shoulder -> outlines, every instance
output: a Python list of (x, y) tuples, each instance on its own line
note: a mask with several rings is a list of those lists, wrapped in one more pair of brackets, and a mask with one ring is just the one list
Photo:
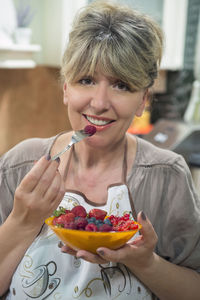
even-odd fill
[(31, 163), (38, 159), (42, 156), (48, 154), (55, 140), (56, 140), (56, 135), (55, 137), (45, 138), (33, 138), (27, 139), (19, 143), (4, 154), (0, 157), (0, 169), (1, 171), (16, 167), (27, 163)]
[[(169, 202), (176, 196), (184, 201), (187, 197), (190, 198), (196, 199), (195, 191), (190, 170), (186, 162), (182, 156), (172, 151), (159, 148), (149, 142), (137, 137), (137, 153), (131, 170), (127, 177), (127, 181), (130, 187), (131, 193), (135, 195), (135, 202), (139, 205), (139, 209), (144, 208), (140, 205), (148, 206), (148, 203), (153, 202), (156, 195), (156, 205), (160, 205), (164, 199)], [(139, 204), (137, 198), (141, 200), (141, 196), (143, 194), (144, 203), (142, 200)], [(145, 202), (145, 198), (149, 198), (150, 202)]]
[(137, 151), (136, 156), (135, 165), (141, 166), (143, 165), (149, 167), (157, 166), (170, 167), (174, 169), (176, 168), (183, 169), (187, 168), (187, 164), (182, 156), (170, 150), (160, 148), (145, 140), (138, 137), (137, 138)]
[(143, 210), (150, 220), (159, 238), (156, 251), (160, 256), (167, 257), (171, 262), (195, 269), (199, 271), (199, 233), (197, 230), (200, 224), (199, 213), (200, 215), (200, 199), (194, 188), (191, 174), (188, 166), (182, 156), (177, 154), (172, 151), (161, 149), (142, 139), (137, 138), (138, 146), (135, 163), (133, 166), (132, 171), (128, 178), (128, 182), (131, 194), (134, 200), (135, 208), (137, 212)]

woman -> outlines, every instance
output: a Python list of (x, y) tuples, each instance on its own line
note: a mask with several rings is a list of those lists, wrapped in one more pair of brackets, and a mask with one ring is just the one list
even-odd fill
[[(188, 168), (182, 157), (172, 152), (160, 149), (137, 137), (126, 134), (134, 116), (141, 116), (147, 99), (149, 89), (153, 84), (157, 74), (162, 51), (162, 34), (157, 24), (149, 18), (128, 8), (107, 2), (100, 1), (85, 7), (75, 19), (64, 56), (62, 71), (64, 79), (64, 103), (68, 108), (68, 114), (73, 130), (78, 130), (92, 124), (97, 130), (96, 134), (83, 140), (55, 161), (50, 158), (63, 149), (70, 140), (72, 131), (51, 138), (26, 140), (1, 157), (0, 214), (2, 224), (0, 231), (1, 248), (0, 257), (0, 294), (3, 295), (8, 290), (8, 299), (97, 299), (151, 299), (155, 296), (162, 300), (199, 299), (200, 289), (200, 276), (199, 225), (200, 203), (194, 188)], [(61, 245), (57, 237), (42, 223), (60, 205), (69, 209), (78, 204), (83, 205), (87, 210), (98, 207), (112, 213), (121, 215), (128, 210), (132, 210), (133, 214), (142, 225), (141, 235), (118, 250), (99, 248), (96, 255), (82, 250), (76, 252), (65, 245)]]

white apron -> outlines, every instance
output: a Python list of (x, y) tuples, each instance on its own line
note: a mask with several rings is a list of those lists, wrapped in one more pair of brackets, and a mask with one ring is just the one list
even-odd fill
[[(14, 273), (10, 288), (10, 292), (6, 299), (13, 300), (23, 300), (35, 299), (42, 300), (46, 299), (59, 300), (70, 300), (77, 299), (82, 300), (89, 299), (100, 300), (104, 299), (133, 300), (152, 300), (152, 295), (138, 279), (131, 273), (127, 267), (121, 264), (111, 263), (100, 265), (90, 263), (61, 252), (58, 246), (59, 240), (47, 225), (44, 225), (42, 230), (31, 246), (27, 250), (25, 255)], [(100, 206), (90, 201), (82, 194), (75, 191), (66, 191), (65, 195), (59, 206), (63, 206), (67, 209), (71, 209), (76, 205), (83, 205), (87, 211), (95, 207), (105, 210), (110, 214), (121, 215), (126, 212), (132, 211), (135, 217), (133, 202), (130, 198), (128, 187), (125, 183), (126, 171), (126, 149), (125, 151), (123, 169), (122, 183), (112, 185), (108, 187), (108, 196), (106, 204)]]

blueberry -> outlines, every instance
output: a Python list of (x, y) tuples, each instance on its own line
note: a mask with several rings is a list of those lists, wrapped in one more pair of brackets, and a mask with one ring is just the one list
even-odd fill
[(94, 217), (89, 218), (87, 219), (88, 223), (94, 223), (95, 225), (96, 221), (96, 218)]
[(101, 220), (96, 220), (95, 223), (97, 225), (102, 225), (103, 223), (103, 221)]
[(108, 225), (112, 226), (112, 225), (111, 221), (107, 218), (104, 220), (104, 224), (108, 224)]

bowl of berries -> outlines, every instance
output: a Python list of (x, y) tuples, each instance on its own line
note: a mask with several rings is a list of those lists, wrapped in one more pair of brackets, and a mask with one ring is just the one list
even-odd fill
[(133, 220), (131, 213), (125, 213), (122, 217), (113, 215), (108, 216), (105, 210), (93, 208), (88, 213), (83, 206), (78, 205), (70, 210), (60, 207), (56, 210), (52, 216), (45, 220), (45, 222), (56, 234), (59, 238), (61, 240), (70, 247), (75, 250), (86, 250), (95, 253), (98, 247), (106, 247), (112, 249), (117, 249), (121, 247), (137, 233), (141, 229), (141, 225)]

